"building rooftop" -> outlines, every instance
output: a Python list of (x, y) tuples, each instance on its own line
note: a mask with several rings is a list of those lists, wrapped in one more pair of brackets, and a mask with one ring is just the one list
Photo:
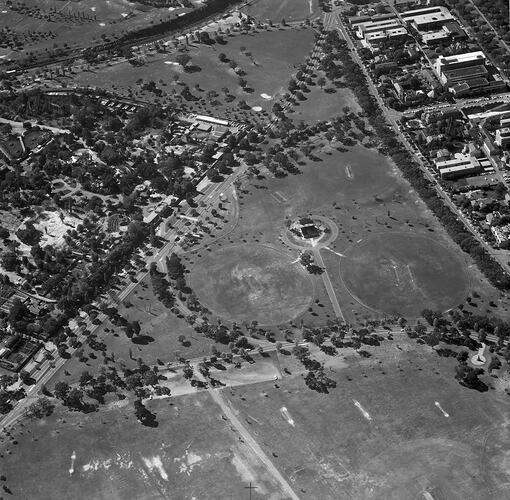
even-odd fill
[(426, 43), (426, 42), (435, 40), (444, 39), (449, 37), (449, 34), (442, 30), (439, 30), (441, 31), (423, 33), (421, 37), (423, 42)]
[(445, 22), (451, 21), (455, 19), (449, 12), (447, 13), (439, 12), (441, 13), (427, 14), (423, 15), (412, 18), (407, 18), (418, 27), (419, 29), (420, 25), (425, 25), (436, 22)]
[(405, 19), (412, 18), (417, 16), (436, 13), (443, 12), (449, 12), (447, 8), (440, 6), (434, 7), (428, 7), (417, 9), (410, 10), (405, 12), (401, 13), (401, 18)]
[(481, 51), (472, 52), (450, 56), (439, 56), (438, 60), (442, 65), (473, 61), (482, 59), (485, 60), (486, 58), (485, 54)]
[(488, 72), (485, 66), (476, 65), (463, 68), (453, 69), (446, 69), (442, 72), (448, 80), (458, 80), (464, 78), (473, 78), (478, 77), (482, 75), (487, 75)]

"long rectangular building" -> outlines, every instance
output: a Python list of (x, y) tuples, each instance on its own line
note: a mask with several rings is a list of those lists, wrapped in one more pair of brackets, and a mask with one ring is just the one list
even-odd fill
[(408, 11), (401, 14), (400, 17), (406, 22), (413, 25), (418, 31), (427, 31), (442, 27), (444, 24), (455, 21), (455, 17), (451, 14), (447, 8), (440, 6), (436, 7), (432, 7)]
[(434, 68), (440, 78), (444, 71), (470, 67), (478, 65), (486, 65), (486, 57), (482, 50), (468, 53), (460, 54), (449, 56), (439, 56), (435, 63)]

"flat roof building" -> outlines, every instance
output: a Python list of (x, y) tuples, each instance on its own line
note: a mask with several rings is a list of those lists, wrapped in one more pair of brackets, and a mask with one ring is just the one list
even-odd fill
[(495, 142), (500, 147), (504, 148), (508, 147), (509, 144), (510, 146), (510, 127), (505, 127), (507, 128), (501, 128), (496, 131), (496, 135)]
[(454, 16), (449, 11), (446, 7), (438, 6), (436, 7), (432, 7), (408, 11), (401, 14), (400, 17), (406, 22), (413, 25), (418, 31), (427, 31), (442, 27), (442, 26), (455, 20)]
[(454, 158), (443, 160), (436, 160), (435, 163), (436, 168), (442, 179), (449, 180), (480, 173), (482, 169), (480, 163), (477, 158), (474, 157), (469, 154), (465, 154), (457, 153)]
[(434, 68), (439, 76), (446, 70), (450, 70), (468, 67), (476, 65), (486, 65), (486, 57), (482, 50), (468, 53), (460, 54), (449, 56), (439, 56), (434, 65)]

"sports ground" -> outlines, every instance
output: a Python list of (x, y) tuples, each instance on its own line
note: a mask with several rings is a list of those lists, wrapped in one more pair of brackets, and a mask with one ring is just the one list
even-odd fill
[(298, 263), (293, 262), (293, 256), (259, 244), (244, 244), (246, 245), (225, 247), (202, 258), (192, 271), (191, 288), (196, 290), (202, 303), (219, 316), (226, 316), (240, 323), (248, 318), (262, 325), (269, 324), (285, 323), (302, 313), (312, 301), (314, 285), (312, 279)]
[[(275, 269), (268, 260), (257, 272), (259, 282), (270, 282), (281, 296), (289, 297), (296, 293), (296, 281), (280, 269), (285, 261), (289, 272), (296, 267), (299, 251), (284, 244), (285, 221), (305, 214), (326, 216), (338, 227), (338, 237), (326, 247), (319, 249), (335, 294), (346, 320), (355, 321), (366, 316), (398, 314), (416, 318), (424, 308), (444, 310), (463, 302), (472, 287), (487, 297), (493, 297), (495, 293), (463, 254), (459, 254), (454, 245), (417, 197), (399, 177), (394, 167), (379, 153), (358, 146), (347, 152), (334, 152), (300, 167), (302, 173), (281, 179), (270, 178), (254, 183), (250, 189), (239, 194), (240, 214), (236, 227), (226, 238), (211, 242), (205, 254), (202, 250), (187, 254), (191, 267), (191, 285), (212, 311), (223, 319), (237, 321), (244, 310), (247, 314), (246, 320), (266, 318), (265, 324), (282, 322), (282, 318), (268, 316), (264, 305), (249, 300), (250, 290), (246, 282), (241, 286), (235, 269), (250, 269), (251, 264), (258, 262), (257, 250), (259, 243), (287, 253), (286, 261), (274, 258)], [(299, 317), (318, 324), (334, 317), (330, 301), (324, 293), (322, 277), (310, 276), (315, 285), (315, 296), (324, 306), (308, 308)], [(284, 302), (291, 318), (303, 305), (303, 296), (299, 295), (292, 309)]]
[[(476, 500), (483, 498), (498, 500), (506, 497), (505, 485), (510, 480), (508, 469), (507, 396), (495, 391), (483, 394), (461, 387), (452, 377), (453, 363), (432, 353), (431, 349), (399, 337), (376, 348), (367, 348), (374, 356), (364, 360), (347, 348), (342, 356), (328, 357), (315, 352), (313, 356), (324, 361), (327, 372), (339, 385), (328, 394), (318, 394), (305, 387), (302, 377), (303, 367), (291, 356), (279, 355), (278, 367), (286, 372), (276, 385), (271, 381), (221, 389), (222, 406), (208, 392), (151, 401), (148, 405), (157, 415), (158, 428), (143, 427), (135, 420), (130, 402), (120, 401), (89, 415), (57, 411), (55, 415), (29, 426), (19, 427), (2, 439), (0, 465), (12, 498), (63, 499), (82, 499), (245, 498), (250, 481), (256, 488), (252, 493), (253, 500), (289, 498), (282, 487), (278, 474), (285, 480), (298, 499), (423, 499), (426, 492), (437, 498)], [(253, 439), (260, 447), (255, 453)], [(229, 412), (237, 417), (233, 424)], [(250, 370), (257, 370), (257, 360)]]
[[(147, 62), (141, 66), (133, 66), (127, 62), (96, 68), (76, 74), (75, 80), (80, 84), (112, 89), (125, 94), (133, 93), (136, 97), (153, 100), (155, 96), (142, 91), (137, 83), (141, 79), (146, 82), (153, 80), (163, 92), (163, 96), (172, 96), (174, 92), (180, 93), (184, 85), (188, 85), (196, 98), (205, 98), (208, 91), (215, 91), (218, 95), (217, 100), (223, 104), (215, 107), (213, 113), (224, 113), (228, 109), (238, 109), (238, 101), (243, 100), (251, 107), (259, 106), (265, 109), (270, 109), (274, 103), (274, 98), (280, 96), (286, 89), (291, 74), (312, 48), (314, 41), (314, 31), (308, 28), (292, 28), (280, 29), (275, 27), (264, 29), (257, 33), (244, 34), (238, 33), (225, 38), (226, 44), (205, 45), (192, 43), (186, 52), (191, 58), (189, 65), (193, 70), (186, 73), (176, 61), (178, 53), (170, 47), (165, 54), (156, 53), (147, 57)], [(229, 66), (230, 61), (235, 61), (244, 73), (243, 77), (248, 83), (245, 91), (238, 84), (239, 75)], [(223, 88), (228, 88), (230, 93), (236, 99), (229, 104), (225, 102)], [(221, 63), (218, 57), (220, 53), (226, 54), (226, 62)], [(271, 46), (271, 51), (267, 51), (267, 46)], [(201, 90), (195, 88), (197, 82)]]

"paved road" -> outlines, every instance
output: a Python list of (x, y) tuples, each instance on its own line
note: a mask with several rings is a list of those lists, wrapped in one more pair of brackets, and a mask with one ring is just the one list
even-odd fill
[[(45, 360), (39, 364), (40, 368), (31, 375), (38, 380), (34, 385), (27, 387), (27, 397), (17, 403), (14, 409), (0, 420), (0, 430), (11, 425), (21, 417), (30, 404), (34, 402), (40, 392), (42, 385), (46, 384), (66, 363), (67, 359), (58, 357), (57, 360)], [(233, 173), (222, 182), (208, 186), (203, 196), (196, 198), (198, 202), (203, 201), (206, 206), (195, 209), (202, 215), (206, 214), (219, 199), (222, 193), (240, 177), (247, 170), (247, 166), (243, 164), (234, 169)], [(168, 231), (166, 236), (170, 241), (154, 255), (147, 260), (148, 268), (152, 262), (158, 262), (165, 258), (172, 250), (179, 246), (175, 241), (176, 231), (186, 229), (185, 220), (179, 219), (175, 226)], [(74, 327), (78, 341), (83, 344), (87, 338), (81, 333), (86, 329), (94, 333), (108, 317), (102, 313), (98, 315), (99, 324), (94, 324), (87, 318), (83, 327)], [(118, 294), (119, 299), (124, 300), (148, 274), (148, 270), (138, 274), (136, 282), (130, 282), (123, 291)], [(71, 348), (67, 350), (72, 357), (76, 349)], [(188, 214), (193, 210), (189, 208), (182, 213)]]
[(501, 266), (507, 273), (510, 273), (510, 268), (507, 255), (503, 255), (483, 240), (477, 230), (470, 224), (450, 198), (443, 190), (422, 159), (416, 155), (416, 151), (402, 133), (400, 127), (395, 118), (386, 106), (372, 80), (370, 75), (363, 62), (359, 56), (351, 39), (340, 18), (339, 23), (337, 27), (342, 36), (346, 40), (352, 56), (355, 61), (360, 67), (365, 75), (369, 89), (375, 98), (386, 119), (398, 136), (401, 142), (410, 154), (414, 157), (426, 179), (433, 184), (437, 193), (445, 202), (470, 232), (485, 249)]

